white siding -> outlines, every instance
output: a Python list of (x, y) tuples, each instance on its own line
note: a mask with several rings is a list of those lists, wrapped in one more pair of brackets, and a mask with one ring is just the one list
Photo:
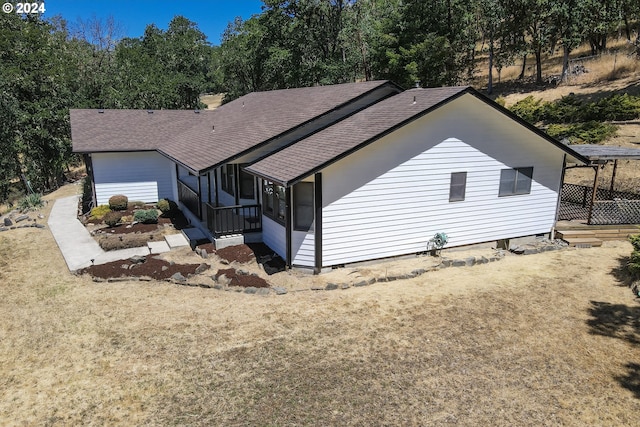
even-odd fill
[[(428, 241), (436, 232), (445, 232), (449, 237), (448, 247), (549, 232), (554, 223), (564, 152), (470, 95), (465, 95), (326, 168), (323, 173), (323, 266), (387, 257), (424, 251)], [(503, 197), (498, 196), (501, 169), (534, 166), (531, 194)], [(448, 202), (451, 172), (468, 172), (465, 201)]]
[(98, 205), (107, 204), (110, 197), (117, 194), (124, 194), (132, 201), (141, 201), (149, 203), (156, 202), (162, 198), (174, 199), (174, 184), (172, 171), (175, 167), (172, 162), (156, 152), (123, 152), (119, 153), (92, 153), (92, 160), (97, 201)]
[(286, 250), (285, 227), (271, 219), (263, 215), (262, 218), (262, 225), (263, 229), (262, 234), (264, 243), (284, 259), (286, 259)]
[(310, 267), (314, 266), (315, 253), (314, 238), (313, 232), (309, 232), (295, 231), (294, 229), (292, 239), (293, 265)]

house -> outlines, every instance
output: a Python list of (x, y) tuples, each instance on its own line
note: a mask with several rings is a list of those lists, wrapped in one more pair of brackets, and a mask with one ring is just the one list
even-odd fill
[(551, 232), (555, 224), (565, 162), (584, 163), (586, 158), (520, 119), (470, 87), (457, 87), (403, 90), (392, 82), (377, 81), (252, 93), (211, 111), (71, 110), (73, 151), (86, 154), (97, 204), (105, 203), (110, 195), (122, 193), (133, 199), (151, 202), (167, 197), (178, 201), (194, 224), (210, 232), (221, 244), (226, 235), (241, 233), (247, 239), (262, 240), (291, 265), (313, 268), (316, 272), (331, 266), (426, 251), (429, 239), (439, 232), (448, 234), (450, 247)]

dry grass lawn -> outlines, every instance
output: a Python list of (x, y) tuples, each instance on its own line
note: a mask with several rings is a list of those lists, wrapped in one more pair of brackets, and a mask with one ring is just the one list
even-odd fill
[(160, 283), (130, 282), (105, 284), (69, 274), (49, 230), (23, 229), (0, 233), (0, 425), (454, 425), (582, 426), (587, 425), (628, 426), (640, 424), (640, 305), (622, 279), (621, 268), (632, 247), (626, 242), (616, 242), (601, 248), (561, 251), (523, 257), (508, 257), (498, 263), (432, 272), (415, 279), (333, 291), (300, 292), (264, 297)]

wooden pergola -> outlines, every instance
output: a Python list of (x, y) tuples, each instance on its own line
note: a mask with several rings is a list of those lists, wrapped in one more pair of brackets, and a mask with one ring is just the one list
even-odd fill
[[(640, 160), (640, 149), (610, 146), (584, 144), (586, 145), (571, 145), (572, 149), (590, 161), (587, 165), (569, 165), (565, 169), (585, 167), (594, 169), (594, 178), (592, 187), (579, 186), (571, 184), (563, 184), (563, 194), (560, 202), (576, 204), (588, 209), (586, 217), (587, 224), (599, 223), (604, 224), (628, 223), (635, 218), (634, 223), (640, 222), (640, 194), (629, 192), (618, 192), (614, 190), (616, 174), (619, 160)], [(598, 188), (600, 172), (609, 162), (613, 162), (613, 170), (608, 190)], [(574, 195), (568, 194), (571, 190), (575, 192), (581, 191), (583, 195), (581, 202), (576, 203), (577, 199)], [(594, 218), (594, 214), (605, 217), (606, 210), (611, 212), (608, 218)], [(602, 208), (595, 212), (595, 208)]]

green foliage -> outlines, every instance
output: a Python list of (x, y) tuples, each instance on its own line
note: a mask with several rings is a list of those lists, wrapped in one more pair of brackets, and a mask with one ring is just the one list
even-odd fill
[(588, 107), (586, 114), (589, 120), (623, 121), (632, 120), (640, 117), (640, 96), (633, 96), (626, 94), (617, 94), (604, 98)]
[(41, 194), (37, 193), (32, 193), (25, 196), (20, 200), (18, 205), (20, 209), (24, 211), (29, 210), (33, 210), (41, 208), (44, 204)]
[(122, 213), (120, 212), (116, 212), (113, 211), (106, 213), (103, 218), (104, 223), (108, 226), (110, 227), (114, 227), (120, 223), (122, 217)]
[(634, 278), (640, 278), (640, 234), (636, 235), (633, 235), (628, 238), (632, 244), (633, 248), (628, 265), (628, 269)]
[(146, 210), (139, 210), (134, 213), (134, 219), (136, 222), (148, 224), (154, 223), (158, 223), (158, 211), (155, 209), (150, 209)]
[(109, 206), (112, 210), (117, 211), (126, 210), (128, 206), (128, 200), (127, 196), (123, 195), (114, 195), (109, 198)]
[(169, 217), (171, 216), (176, 212), (178, 208), (177, 204), (173, 201), (168, 199), (161, 199), (157, 204), (158, 209), (162, 212), (162, 214)]
[(551, 136), (557, 139), (569, 138), (570, 143), (577, 144), (597, 144), (615, 136), (617, 132), (617, 126), (605, 123), (593, 121), (573, 124), (553, 124), (548, 127), (546, 132)]
[(514, 113), (523, 119), (530, 123), (536, 123), (540, 122), (544, 114), (545, 107), (541, 100), (537, 99), (530, 95), (514, 104), (510, 109)]
[(92, 211), (90, 213), (89, 219), (94, 219), (98, 220), (103, 218), (107, 213), (111, 212), (111, 208), (107, 205), (100, 205), (90, 210)]
[(505, 107), (506, 103), (506, 99), (502, 96), (498, 96), (494, 101), (499, 105), (503, 107)]

